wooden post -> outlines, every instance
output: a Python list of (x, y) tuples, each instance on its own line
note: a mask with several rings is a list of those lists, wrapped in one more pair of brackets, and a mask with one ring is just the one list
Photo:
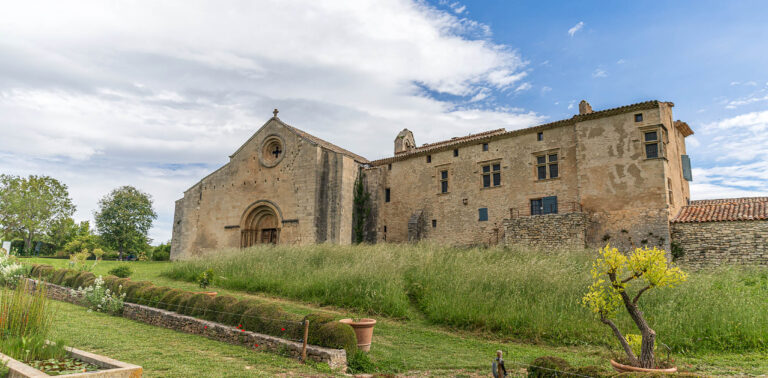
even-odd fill
[(309, 320), (305, 320), (304, 323), (304, 332), (302, 349), (301, 356), (301, 360), (303, 364), (306, 360), (306, 352), (308, 339), (309, 325)]

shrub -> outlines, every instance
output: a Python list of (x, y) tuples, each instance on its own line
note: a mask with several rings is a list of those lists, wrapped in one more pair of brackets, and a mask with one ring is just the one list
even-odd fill
[(122, 278), (126, 278), (130, 276), (133, 272), (131, 268), (129, 266), (125, 265), (120, 265), (110, 270), (108, 273), (116, 276)]
[(78, 271), (68, 269), (64, 276), (60, 285), (72, 288), (74, 285), (76, 279), (80, 272)]
[(126, 301), (133, 303), (138, 303), (141, 297), (138, 293), (142, 288), (152, 286), (152, 283), (148, 281), (144, 281), (134, 282), (132, 281), (126, 284), (126, 288), (123, 289), (126, 294)]
[[(146, 304), (146, 299), (148, 294), (157, 287), (150, 285), (148, 286), (141, 286), (134, 292), (133, 296), (133, 300), (129, 300), (129, 302), (144, 305)], [(126, 297), (128, 301), (128, 299), (130, 298)]]
[(34, 278), (39, 278), (43, 280), (49, 281), (56, 270), (53, 266), (43, 265), (45, 266), (40, 267), (37, 274)]
[(205, 318), (206, 315), (214, 300), (211, 296), (203, 293), (199, 293), (193, 295), (187, 302), (187, 308), (185, 314), (188, 315), (201, 318)]
[(259, 301), (251, 299), (244, 300), (239, 300), (231, 304), (227, 307), (225, 312), (222, 316), (220, 322), (227, 325), (233, 326), (237, 326), (241, 324), (242, 315), (247, 309), (260, 303)]
[(347, 361), (348, 365), (348, 369), (347, 373), (352, 374), (367, 374), (374, 373), (376, 368), (373, 362), (369, 358), (368, 354), (360, 350), (358, 350), (348, 356)]
[(95, 281), (96, 277), (93, 273), (89, 272), (81, 272), (77, 277), (74, 282), (73, 288), (87, 287), (91, 285)]
[(183, 291), (175, 289), (168, 290), (162, 295), (157, 303), (156, 307), (162, 309), (170, 310), (170, 308), (175, 301), (176, 303), (176, 297), (177, 297), (183, 294)]
[(199, 286), (199, 287), (204, 289), (211, 285), (213, 282), (215, 275), (214, 271), (211, 269), (209, 269), (199, 274), (196, 280)]
[(527, 369), (529, 378), (565, 377), (567, 375), (567, 371), (571, 368), (570, 364), (565, 360), (561, 358), (552, 356), (542, 356), (544, 357), (539, 357), (531, 361)]
[(73, 294), (80, 296), (85, 300), (91, 310), (99, 312), (103, 312), (113, 314), (119, 314), (123, 310), (125, 294), (117, 295), (104, 285), (104, 280), (100, 277), (95, 279), (94, 284), (86, 288), (81, 288), (77, 290), (72, 290)]
[(584, 366), (582, 367), (574, 367), (569, 369), (568, 372), (572, 376), (584, 376), (596, 378), (605, 378), (614, 376), (615, 373), (608, 371), (601, 367), (595, 366)]
[(103, 277), (105, 287), (111, 288), (113, 284), (116, 280), (121, 279), (118, 277), (113, 275), (109, 275), (105, 277)]
[(352, 355), (357, 349), (357, 341), (354, 330), (350, 325), (337, 322), (331, 322), (325, 324), (319, 328), (316, 334), (317, 345), (333, 348), (341, 349), (345, 349), (348, 355)]
[(169, 251), (159, 250), (161, 251), (156, 250), (153, 254), (152, 259), (154, 261), (169, 261), (170, 257), (170, 253)]
[(211, 321), (224, 322), (220, 320), (224, 314), (227, 310), (227, 307), (237, 302), (238, 300), (231, 296), (224, 295), (220, 295), (215, 297), (210, 305), (208, 310), (204, 316), (205, 320), (206, 319)]
[(182, 293), (174, 298), (167, 310), (175, 312), (181, 314), (185, 314), (188, 309), (188, 301), (194, 294), (190, 292), (182, 291)]
[[(29, 273), (30, 277), (36, 277), (39, 270), (43, 265), (41, 264), (31, 264), (31, 268)], [(0, 252), (2, 252), (1, 250)]]
[(167, 287), (155, 287), (145, 290), (143, 299), (141, 304), (151, 307), (161, 308), (159, 303), (165, 294), (174, 289)]
[(250, 331), (273, 335), (277, 336), (279, 333), (275, 332), (275, 328), (279, 329), (282, 324), (274, 324), (277, 323), (283, 323), (282, 320), (285, 316), (279, 306), (269, 303), (257, 303), (251, 306), (250, 306), (242, 313), (242, 317), (240, 321), (242, 328)]
[(326, 324), (334, 321), (334, 317), (330, 315), (323, 313), (311, 313), (306, 315), (303, 320), (309, 320), (308, 343), (316, 345), (317, 340), (316, 337), (318, 331), (322, 326)]
[(67, 270), (65, 269), (57, 269), (59, 270), (55, 270), (50, 279), (50, 282), (57, 285), (60, 285), (63, 279), (67, 272)]
[(109, 287), (112, 291), (113, 292), (117, 294), (123, 294), (125, 293), (126, 285), (130, 282), (130, 278), (119, 278), (115, 280), (114, 280), (110, 286)]

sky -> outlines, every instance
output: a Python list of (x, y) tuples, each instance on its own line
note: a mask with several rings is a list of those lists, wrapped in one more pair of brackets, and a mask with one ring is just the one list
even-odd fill
[(49, 175), (65, 183), (77, 207), (76, 220), (92, 220), (99, 199), (118, 186), (132, 185), (152, 196), (158, 217), (149, 235), (156, 244), (170, 240), (174, 203), (188, 187), (228, 161), (228, 157), (271, 117), (275, 107), (283, 121), (371, 159), (392, 156), (394, 136), (404, 127), (413, 131), (418, 145), (496, 128), (511, 130), (572, 117), (583, 98), (598, 110), (654, 99), (674, 102), (674, 118), (686, 121), (696, 134), (685, 139), (693, 167), (692, 199), (768, 196), (768, 28), (766, 2), (679, 1), (661, 4), (642, 2), (545, 2), (502, 0), (454, 1), (365, 0), (183, 1), (47, 1), (25, 0), (0, 3), (0, 174)]

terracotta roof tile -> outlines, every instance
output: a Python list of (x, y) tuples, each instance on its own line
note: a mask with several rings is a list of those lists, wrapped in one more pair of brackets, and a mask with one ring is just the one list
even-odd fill
[(768, 197), (747, 197), (743, 198), (701, 200), (691, 201), (690, 205), (684, 207), (672, 222), (677, 223), (704, 222), (729, 221), (758, 220), (768, 220)]
[(280, 121), (285, 127), (294, 132), (303, 138), (307, 139), (315, 144), (327, 149), (341, 154), (346, 155), (352, 158), (356, 161), (360, 163), (369, 163), (369, 160), (365, 158), (317, 137), (306, 132), (302, 130), (289, 125), (284, 123), (285, 122)]
[(415, 156), (422, 155), (431, 151), (437, 151), (447, 149), (452, 146), (465, 145), (484, 139), (496, 139), (555, 128), (567, 125), (572, 125), (578, 122), (600, 118), (624, 113), (638, 110), (642, 110), (656, 108), (662, 103), (671, 107), (675, 105), (670, 102), (663, 102), (656, 100), (652, 100), (604, 110), (596, 111), (591, 113), (576, 115), (570, 118), (549, 123), (517, 130), (507, 131), (503, 129), (499, 129), (458, 138), (428, 144), (407, 152), (401, 152), (392, 157), (379, 159), (369, 162), (374, 166), (386, 164), (396, 161), (404, 160)]
[(418, 147), (411, 151), (403, 151), (398, 154), (410, 153), (425, 152), (423, 151), (433, 150), (439, 147), (444, 147), (449, 146), (463, 142), (481, 139), (491, 136), (506, 133), (506, 129), (502, 128), (500, 129), (492, 130), (479, 133), (475, 134), (470, 134), (466, 136), (460, 137), (455, 137), (451, 139), (423, 145)]

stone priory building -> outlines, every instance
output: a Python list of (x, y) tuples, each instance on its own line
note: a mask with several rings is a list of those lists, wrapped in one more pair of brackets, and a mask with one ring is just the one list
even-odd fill
[[(594, 112), (586, 101), (580, 102), (578, 115), (563, 120), (514, 131), (499, 129), (418, 146), (412, 132), (406, 129), (396, 135), (392, 157), (372, 161), (284, 123), (276, 114), (230, 156), (229, 162), (188, 189), (175, 205), (171, 258), (180, 259), (219, 249), (240, 248), (263, 243), (282, 244), (351, 243), (361, 235), (353, 230), (356, 221), (363, 225), (363, 240), (372, 243), (426, 240), (453, 245), (523, 244), (545, 248), (597, 246), (608, 242), (621, 246), (646, 245), (671, 246), (671, 222), (689, 202), (690, 161), (686, 153), (685, 138), (694, 133), (685, 122), (674, 121), (671, 102), (650, 101)], [(369, 195), (364, 218), (355, 213), (355, 186), (359, 179)]]

